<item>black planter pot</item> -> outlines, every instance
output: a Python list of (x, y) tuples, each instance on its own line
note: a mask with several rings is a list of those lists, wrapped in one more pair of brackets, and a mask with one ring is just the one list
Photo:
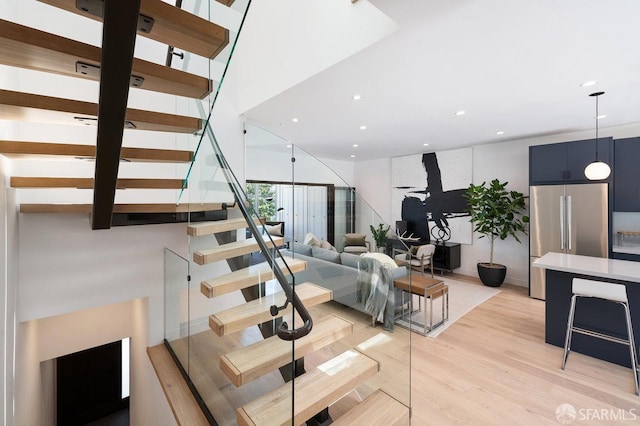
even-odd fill
[(494, 287), (498, 287), (502, 285), (506, 276), (506, 272), (507, 268), (503, 265), (497, 264), (490, 265), (489, 263), (478, 263), (477, 266), (478, 274), (483, 284), (487, 286)]

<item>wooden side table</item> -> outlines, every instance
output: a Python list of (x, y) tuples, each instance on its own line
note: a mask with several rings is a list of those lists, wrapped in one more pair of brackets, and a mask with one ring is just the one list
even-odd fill
[[(417, 332), (422, 335), (426, 336), (428, 332), (441, 325), (448, 320), (448, 287), (442, 280), (415, 274), (411, 274), (394, 280), (394, 285), (402, 291), (402, 309), (401, 316), (395, 321), (398, 325)], [(405, 311), (405, 302), (404, 297), (405, 293), (409, 293), (411, 300), (413, 295), (425, 298), (423, 313), (423, 333), (412, 326), (411, 315), (420, 310), (420, 304), (418, 311), (413, 311), (413, 305), (412, 300), (409, 302), (408, 317)], [(440, 298), (442, 303), (442, 313), (441, 320), (434, 324), (433, 321), (433, 300)], [(427, 299), (429, 302), (429, 308), (427, 312)]]

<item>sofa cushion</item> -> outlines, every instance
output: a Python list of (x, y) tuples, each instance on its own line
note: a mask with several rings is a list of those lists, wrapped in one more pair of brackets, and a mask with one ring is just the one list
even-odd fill
[(294, 241), (291, 245), (291, 250), (296, 253), (308, 256), (312, 256), (312, 246), (295, 242)]
[(364, 253), (360, 256), (364, 257), (373, 258), (379, 261), (384, 265), (394, 269), (398, 268), (398, 266), (393, 259), (389, 256), (383, 253), (375, 252), (371, 252), (373, 253)]
[(324, 260), (338, 264), (342, 263), (340, 259), (340, 254), (336, 252), (320, 248), (321, 247), (312, 247), (311, 252), (312, 250), (312, 256), (319, 259)]
[(358, 264), (360, 257), (361, 256), (344, 252), (340, 254), (341, 264), (347, 266), (355, 268), (358, 268)]

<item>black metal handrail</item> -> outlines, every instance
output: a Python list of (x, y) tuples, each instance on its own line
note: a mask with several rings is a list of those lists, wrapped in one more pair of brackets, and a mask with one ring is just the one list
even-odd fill
[[(290, 302), (300, 316), (304, 323), (301, 327), (289, 330), (286, 322), (281, 323), (278, 329), (277, 334), (281, 339), (290, 341), (298, 339), (307, 335), (312, 330), (313, 322), (311, 315), (297, 295), (294, 289), (295, 283), (295, 277), (285, 260), (281, 258), (290, 275), (294, 278), (294, 284), (290, 285), (281, 269), (277, 266), (276, 262), (263, 238), (255, 237), (256, 241), (286, 296), (286, 301), (284, 305), (280, 307), (273, 305), (270, 312), (275, 316), (280, 311), (286, 308)], [(239, 208), (246, 220), (251, 232), (255, 236), (260, 236), (261, 234), (257, 226), (252, 219), (251, 214), (244, 201), (247, 198), (236, 177), (218, 146), (217, 141), (209, 124), (209, 117), (204, 127), (204, 133), (208, 134), (220, 165), (230, 188), (233, 193)], [(267, 234), (272, 243), (271, 235)]]

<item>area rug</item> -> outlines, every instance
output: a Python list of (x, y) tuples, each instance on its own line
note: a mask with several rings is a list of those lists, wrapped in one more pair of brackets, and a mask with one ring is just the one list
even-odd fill
[[(449, 286), (449, 319), (443, 324), (435, 328), (427, 334), (428, 337), (435, 338), (455, 322), (473, 309), (500, 292), (499, 289), (482, 285), (463, 282), (444, 277), (437, 277), (444, 281)], [(440, 298), (433, 301), (433, 317), (434, 323), (439, 322), (442, 317), (442, 304)], [(422, 322), (424, 317), (422, 312), (417, 312), (412, 315), (412, 322), (411, 327), (422, 332), (423, 330)], [(417, 296), (414, 296), (414, 308), (417, 308)], [(424, 309), (424, 302), (421, 308)]]

